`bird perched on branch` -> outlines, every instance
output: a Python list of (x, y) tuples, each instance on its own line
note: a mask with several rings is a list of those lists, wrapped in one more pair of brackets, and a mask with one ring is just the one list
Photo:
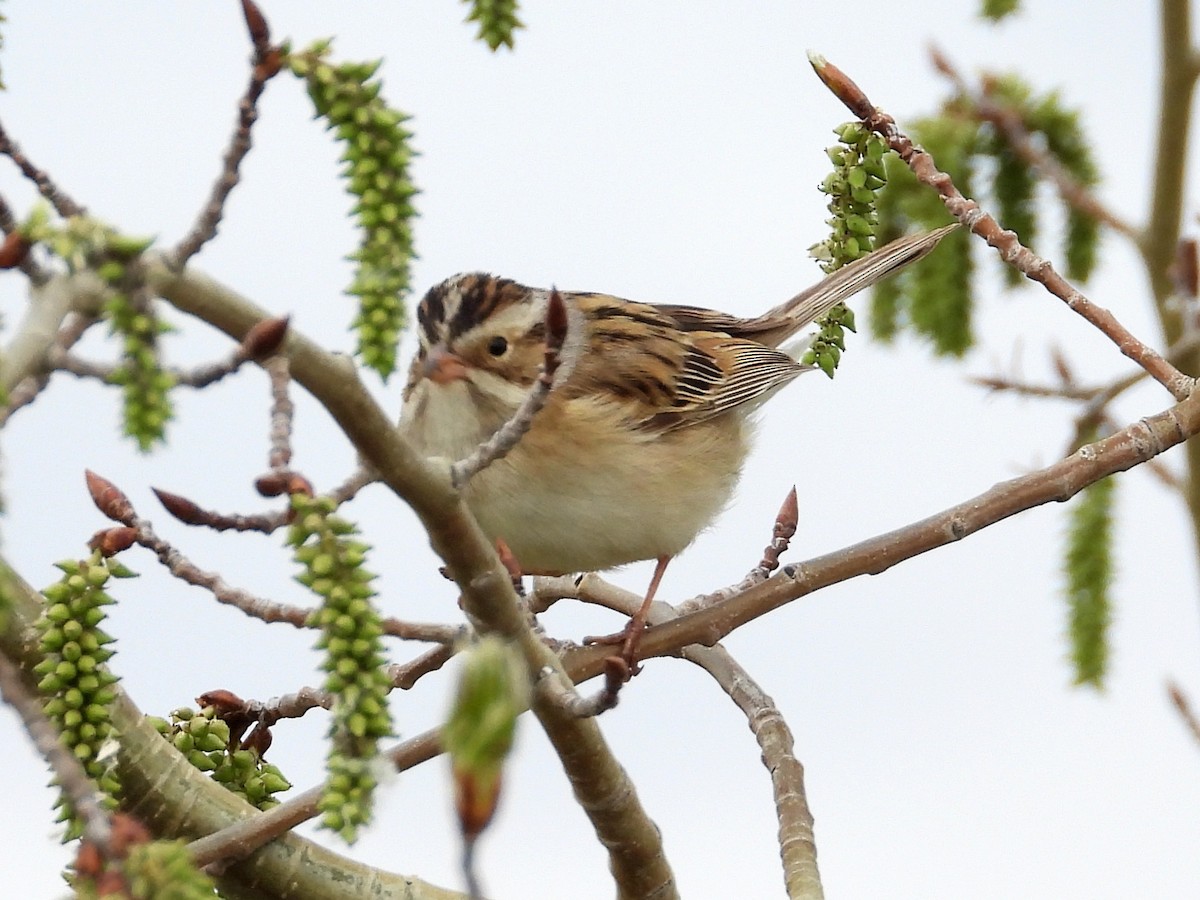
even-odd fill
[[(953, 226), (900, 239), (843, 267), (800, 294), (758, 316), (743, 318), (699, 307), (635, 302), (599, 293), (562, 292), (568, 330), (553, 388), (521, 439), (462, 486), (464, 500), (489, 538), (504, 540), (526, 573), (553, 574), (602, 570), (647, 558), (658, 562), (642, 608), (621, 635), (627, 664), (634, 667), (637, 637), (669, 560), (685, 549), (728, 503), (751, 445), (750, 414), (796, 376), (813, 368), (797, 361), (803, 349), (779, 346), (844, 300), (928, 254)], [(454, 460), (465, 459), (514, 416), (538, 379), (546, 344), (550, 292), (484, 273), (457, 274), (430, 289), (418, 306), (419, 346), (404, 392), (401, 429), (422, 453)]]

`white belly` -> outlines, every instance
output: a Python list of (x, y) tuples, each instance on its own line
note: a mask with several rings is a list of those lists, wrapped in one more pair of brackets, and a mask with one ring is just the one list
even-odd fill
[[(679, 554), (723, 509), (732, 494), (746, 450), (748, 426), (737, 413), (673, 432), (655, 433), (611, 426), (611, 411), (591, 401), (580, 399), (546, 406), (511, 454), (478, 473), (464, 490), (464, 498), (488, 537), (504, 539), (526, 572), (559, 573), (601, 570), (635, 561)], [(441, 387), (431, 393), (420, 417), (402, 423), (414, 443), (426, 454), (458, 459), (466, 457), (491, 430), (459, 414), (465, 395), (441, 394)]]

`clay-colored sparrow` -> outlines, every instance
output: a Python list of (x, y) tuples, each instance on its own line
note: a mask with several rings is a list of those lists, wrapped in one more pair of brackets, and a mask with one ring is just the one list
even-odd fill
[[(927, 254), (951, 227), (900, 239), (841, 269), (795, 297), (755, 318), (743, 318), (692, 306), (644, 304), (597, 293), (563, 292), (569, 322), (564, 358), (577, 358), (573, 369), (558, 371), (553, 392), (523, 438), (506, 456), (479, 472), (463, 489), (464, 499), (488, 537), (504, 539), (526, 573), (557, 574), (608, 569), (640, 559), (659, 561), (642, 612), (627, 631), (632, 640), (644, 625), (644, 617), (668, 561), (687, 547), (727, 504), (750, 448), (752, 411), (807, 368), (796, 361), (804, 346), (790, 352), (777, 347), (841, 301)], [(401, 427), (420, 452), (453, 460), (465, 458), (515, 413), (537, 377), (543, 357), (548, 292), (488, 274), (458, 274), (430, 289), (418, 306), (420, 346), (405, 389)]]

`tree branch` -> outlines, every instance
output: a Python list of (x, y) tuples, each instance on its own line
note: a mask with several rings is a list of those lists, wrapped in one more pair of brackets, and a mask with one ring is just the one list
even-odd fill
[(698, 665), (710, 674), (746, 716), (748, 724), (762, 750), (762, 761), (771, 776), (779, 829), (778, 836), (785, 883), (790, 900), (820, 900), (824, 895), (817, 864), (812, 814), (807, 803), (803, 767), (793, 752), (794, 740), (785, 720), (773, 701), (721, 644), (711, 647), (692, 645), (683, 649), (683, 658)]
[[(780, 849), (789, 898), (815, 899), (824, 896), (817, 865), (812, 815), (808, 807), (803, 782), (803, 768), (793, 753), (793, 738), (784, 720), (772, 701), (720, 644), (709, 648), (694, 644), (681, 649), (682, 657), (708, 671), (747, 716), (748, 723), (763, 751), (762, 760), (772, 778), (779, 828)], [(640, 607), (642, 598), (611, 584), (593, 573), (578, 579), (562, 576), (535, 579), (535, 596), (578, 599), (630, 615)], [(776, 523), (776, 537), (768, 548), (768, 557), (794, 518), (795, 498), (793, 489), (786, 499)], [(679, 612), (666, 603), (653, 603), (648, 622), (656, 628), (679, 617)]]
[[(252, 831), (264, 814), (196, 769), (158, 733), (117, 684), (112, 720), (119, 740), (118, 771), (127, 799), (127, 810), (163, 838), (192, 838), (221, 831), (238, 822)], [(349, 859), (283, 829), (268, 838), (272, 846), (262, 847), (263, 841), (236, 855), (238, 859), (261, 847), (250, 859), (229, 866), (219, 877), (222, 888), (230, 888), (230, 896), (244, 896), (262, 886), (288, 884), (291, 895), (335, 900), (466, 900), (462, 894), (440, 888), (406, 875), (395, 875)], [(0, 636), (0, 651), (28, 670), (38, 662), (37, 641), (32, 628), (45, 600), (0, 559), (0, 587), (8, 604), (9, 623)]]
[[(1013, 515), (1050, 502), (1063, 502), (1098, 480), (1144, 463), (1200, 432), (1200, 391), (1168, 409), (1140, 420), (1102, 440), (1086, 445), (1058, 463), (997, 485), (983, 493), (918, 522), (800, 564), (787, 565), (774, 577), (741, 593), (649, 630), (644, 637), (638, 654), (648, 658), (676, 653), (683, 647), (697, 642), (709, 647), (740, 626), (809, 593), (865, 574), (880, 574), (900, 562), (961, 539)], [(564, 662), (580, 678), (594, 677), (602, 669), (604, 649), (585, 647), (569, 651)]]
[[(369, 393), (349, 360), (330, 354), (292, 329), (285, 344), (293, 377), (323, 405), (382, 482), (413, 508), (462, 592), (462, 608), (485, 630), (511, 639), (521, 651), (531, 674), (549, 667), (566, 678), (559, 659), (532, 630), (494, 549), (463, 503), (452, 483), (449, 464), (421, 457)], [(661, 835), (642, 808), (631, 780), (612, 756), (594, 720), (574, 717), (558, 706), (534, 696), (533, 710), (560, 758), (577, 797), (605, 849), (621, 896), (675, 897), (674, 879), (662, 851)], [(146, 278), (158, 293), (182, 311), (202, 319), (240, 342), (255, 324), (269, 316), (265, 311), (197, 272), (176, 273), (160, 259), (147, 259)]]
[(31, 299), (24, 316), (13, 337), (0, 357), (0, 391), (9, 393), (25, 378), (41, 375), (46, 371), (48, 354), (55, 345), (64, 321), (71, 312), (79, 312), (90, 316), (97, 312), (106, 292), (104, 285), (95, 275), (89, 273), (75, 276), (56, 275), (43, 285), (32, 287)]
[(934, 46), (930, 50), (935, 69), (947, 77), (965, 100), (973, 106), (979, 117), (993, 125), (1003, 136), (1005, 141), (1015, 154), (1053, 184), (1062, 200), (1078, 211), (1101, 222), (1135, 242), (1140, 238), (1138, 230), (1103, 204), (1088, 187), (1078, 181), (1068, 170), (1043, 148), (1035, 145), (1019, 114), (1011, 108), (993, 101), (986, 90), (977, 92), (970, 90), (965, 80), (944, 53)]
[[(1117, 346), (1119, 350), (1145, 370), (1180, 401), (1191, 392), (1194, 380), (1179, 371), (1157, 352), (1139, 340), (1114, 317), (1110, 311), (1093, 303), (1057, 272), (1049, 261), (1035, 254), (1020, 243), (1015, 233), (1005, 230), (973, 200), (965, 197), (958, 191), (950, 177), (937, 169), (931, 157), (902, 132), (889, 114), (873, 106), (858, 86), (836, 67), (819, 57), (813, 57), (813, 67), (824, 84), (869, 128), (882, 136), (922, 183), (936, 190), (948, 212), (998, 251), (1002, 260), (1061, 299), (1068, 307), (1094, 325)], [(1169, 254), (1173, 258), (1174, 244)]]
[(35, 747), (50, 766), (63, 793), (69, 800), (74, 813), (83, 821), (83, 839), (95, 845), (103, 854), (108, 855), (111, 832), (110, 816), (101, 806), (101, 796), (95, 785), (71, 750), (60, 740), (57, 728), (45, 715), (38, 697), (24, 682), (19, 668), (4, 652), (0, 652), (0, 696), (18, 715)]
[(46, 173), (33, 164), (16, 143), (12, 140), (4, 129), (0, 125), (0, 154), (10, 157), (25, 177), (34, 183), (38, 191), (53, 207), (58, 214), (64, 218), (85, 214), (86, 210), (72, 199), (54, 183)]
[[(257, 104), (269, 79), (279, 72), (280, 52), (267, 46), (261, 35), (256, 35), (251, 25), (251, 37), (255, 44), (256, 58), (246, 90), (238, 105), (238, 120), (223, 159), (222, 170), (211, 191), (209, 199), (189, 233), (170, 254), (171, 266), (180, 269), (209, 241), (215, 237), (229, 196), (240, 180), (240, 166), (252, 146), (251, 131), (258, 118)], [(245, 9), (257, 12), (257, 8), (252, 4), (244, 4)]]

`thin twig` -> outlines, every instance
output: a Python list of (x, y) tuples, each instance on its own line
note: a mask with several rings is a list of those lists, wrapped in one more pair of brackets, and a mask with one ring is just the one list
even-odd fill
[(959, 192), (949, 176), (937, 169), (932, 157), (913, 143), (889, 114), (873, 106), (861, 89), (836, 67), (815, 55), (809, 59), (822, 82), (871, 130), (881, 135), (913, 172), (919, 181), (934, 189), (951, 215), (997, 250), (1002, 260), (1045, 288), (1108, 337), (1119, 349), (1167, 389), (1176, 400), (1183, 400), (1191, 391), (1196, 380), (1181, 373), (1161, 355), (1138, 339), (1106, 309), (1093, 303), (1055, 271), (1051, 263), (1022, 245), (1014, 232), (1003, 229), (993, 217)]
[[(226, 514), (203, 508), (186, 497), (157, 488), (152, 490), (168, 512), (185, 524), (205, 527), (218, 531), (257, 532), (271, 534), (291, 521), (291, 509), (286, 509), (254, 514)], [(360, 490), (378, 479), (370, 470), (360, 467), (340, 485), (329, 494), (339, 506), (355, 497)]]
[[(209, 199), (189, 233), (168, 255), (169, 265), (180, 271), (202, 247), (216, 236), (229, 195), (240, 180), (240, 166), (252, 146), (251, 131), (258, 117), (257, 104), (265, 88), (266, 82), (279, 71), (279, 50), (264, 46), (261, 34), (255, 34), (255, 25), (250, 26), (252, 40), (255, 45), (255, 61), (245, 93), (239, 102), (237, 123), (224, 156), (222, 170), (211, 191)], [(250, 20), (249, 8), (257, 12), (257, 6), (243, 4)]]
[(101, 804), (101, 795), (71, 750), (61, 741), (54, 725), (46, 716), (38, 699), (26, 686), (18, 666), (5, 655), (0, 654), (0, 696), (17, 714), (38, 751), (54, 771), (57, 783), (71, 803), (73, 811), (82, 821), (84, 839), (94, 844), (107, 855), (111, 834), (111, 819)]
[(1200, 721), (1192, 709), (1189, 700), (1177, 683), (1168, 680), (1167, 687), (1168, 694), (1172, 703), (1175, 707), (1185, 725), (1196, 741), (1200, 745)]
[[(292, 797), (278, 806), (254, 816), (237, 821), (222, 829), (191, 842), (188, 848), (197, 866), (205, 866), (218, 861), (242, 859), (265, 844), (317, 815), (317, 803), (323, 791), (323, 786), (317, 786)], [(387, 750), (384, 755), (392, 762), (398, 773), (435, 758), (442, 752), (438, 730), (430, 730), (409, 739)]]
[(386, 670), (393, 686), (403, 690), (410, 690), (424, 676), (439, 669), (454, 656), (461, 639), (466, 633), (465, 628), (459, 628), (454, 639), (443, 642), (441, 646), (433, 648), (406, 663), (387, 665)]
[(157, 488), (150, 488), (159, 501), (170, 514), (185, 524), (208, 528), (218, 532), (230, 531), (243, 532), (258, 532), (270, 534), (287, 524), (290, 513), (287, 509), (255, 514), (226, 514), (203, 508), (186, 497)]
[[(140, 518), (126, 495), (111, 482), (89, 471), (86, 478), (95, 503), (106, 516), (134, 530), (136, 543), (153, 552), (163, 566), (173, 575), (186, 583), (206, 589), (218, 602), (237, 608), (245, 614), (269, 624), (284, 623), (297, 628), (309, 628), (314, 610), (262, 598), (228, 584), (221, 575), (201, 569), (167, 541), (156, 534), (149, 520)], [(410, 623), (389, 617), (380, 621), (385, 633), (402, 639), (446, 643), (454, 642), (461, 633), (457, 626)]]
[(339, 506), (353, 499), (363, 489), (379, 480), (378, 474), (369, 467), (360, 465), (344, 482), (333, 489), (329, 494)]
[(295, 409), (289, 395), (290, 375), (287, 357), (282, 355), (276, 355), (265, 361), (264, 366), (270, 378), (271, 392), (269, 467), (274, 471), (282, 471), (286, 470), (292, 458), (292, 448), (291, 444), (293, 420)]
[(266, 726), (271, 726), (281, 719), (299, 718), (313, 709), (320, 708), (328, 710), (333, 706), (334, 696), (323, 690), (305, 686), (295, 692), (263, 701), (250, 700), (244, 702), (242, 711), (251, 721), (259, 722)]
[(59, 329), (54, 342), (47, 350), (42, 370), (23, 379), (10, 391), (8, 404), (0, 409), (0, 426), (2, 426), (15, 411), (31, 403), (49, 384), (51, 374), (48, 370), (59, 355), (64, 354), (80, 340), (85, 332), (99, 320), (92, 314), (74, 313), (68, 315)]
[(187, 370), (173, 368), (167, 369), (176, 385), (199, 389), (205, 388), (237, 372), (249, 360), (239, 347), (225, 359), (203, 364)]
[(1003, 137), (1008, 146), (1017, 156), (1052, 182), (1063, 201), (1079, 212), (1106, 224), (1116, 231), (1135, 241), (1140, 237), (1138, 230), (1103, 204), (1088, 187), (1075, 178), (1062, 164), (1034, 140), (1019, 112), (993, 99), (994, 87), (986, 78), (980, 91), (973, 91), (947, 56), (937, 46), (930, 46), (930, 55), (935, 69), (950, 80), (961, 97), (971, 104), (980, 118), (992, 124)]
[(25, 377), (45, 375), (47, 355), (54, 346), (60, 343), (60, 333), (72, 314), (85, 317), (83, 321), (90, 323), (90, 317), (97, 313), (106, 293), (106, 287), (93, 273), (80, 275), (56, 276), (44, 285), (34, 288), (24, 316), (0, 357), (0, 391), (12, 391)]
[(2, 126), (0, 126), (0, 154), (10, 157), (26, 178), (33, 182), (39, 192), (53, 207), (58, 214), (64, 218), (86, 214), (86, 209), (78, 204), (57, 186), (45, 172), (34, 165), (10, 137)]
[(555, 384), (556, 376), (562, 369), (560, 381), (569, 375), (575, 363), (574, 354), (568, 354), (565, 360), (561, 356), (568, 329), (568, 316), (565, 304), (558, 290), (552, 290), (547, 303), (545, 349), (542, 367), (529, 393), (510, 419), (468, 457), (455, 463), (451, 469), (451, 479), (455, 487), (461, 488), (475, 475), (489, 465), (507, 455), (531, 426), (535, 417), (545, 404)]
[(595, 717), (613, 708), (618, 704), (621, 687), (629, 680), (628, 667), (620, 657), (610, 656), (606, 661), (604, 684), (600, 690), (588, 696), (582, 695), (548, 669), (541, 671), (535, 682), (535, 688), (548, 703), (561, 709), (569, 715), (579, 718)]
[(85, 359), (56, 346), (51, 348), (47, 355), (47, 363), (50, 369), (72, 375), (81, 379), (92, 379), (111, 384), (118, 366), (112, 363), (101, 362)]
[[(771, 774), (780, 826), (779, 839), (789, 897), (820, 898), (822, 889), (817, 868), (812, 816), (804, 792), (802, 767), (793, 754), (793, 738), (784, 720), (771, 700), (722, 646), (692, 646), (683, 647), (679, 655), (707, 670), (742, 710), (763, 751), (763, 763)], [(584, 601), (629, 614), (641, 605), (641, 597), (609, 583), (593, 572), (579, 579), (568, 577), (538, 577), (534, 583), (534, 596), (541, 594)], [(647, 621), (656, 628), (679, 617), (679, 612), (666, 603), (655, 602)], [(585, 701), (556, 697), (555, 701), (578, 715), (595, 714)], [(794, 496), (790, 493), (780, 513), (784, 532), (796, 506)], [(619, 676), (608, 668), (609, 656), (604, 673), (607, 682)], [(602, 692), (590, 701), (596, 703)]]
[[(1019, 396), (1038, 398), (1077, 401), (1094, 399), (1103, 388), (1085, 388), (1061, 385), (1043, 385), (1024, 382), (1001, 376), (968, 376), (967, 381), (978, 386), (997, 393), (1010, 393)], [(1144, 373), (1138, 373), (1139, 378), (1144, 377)]]

